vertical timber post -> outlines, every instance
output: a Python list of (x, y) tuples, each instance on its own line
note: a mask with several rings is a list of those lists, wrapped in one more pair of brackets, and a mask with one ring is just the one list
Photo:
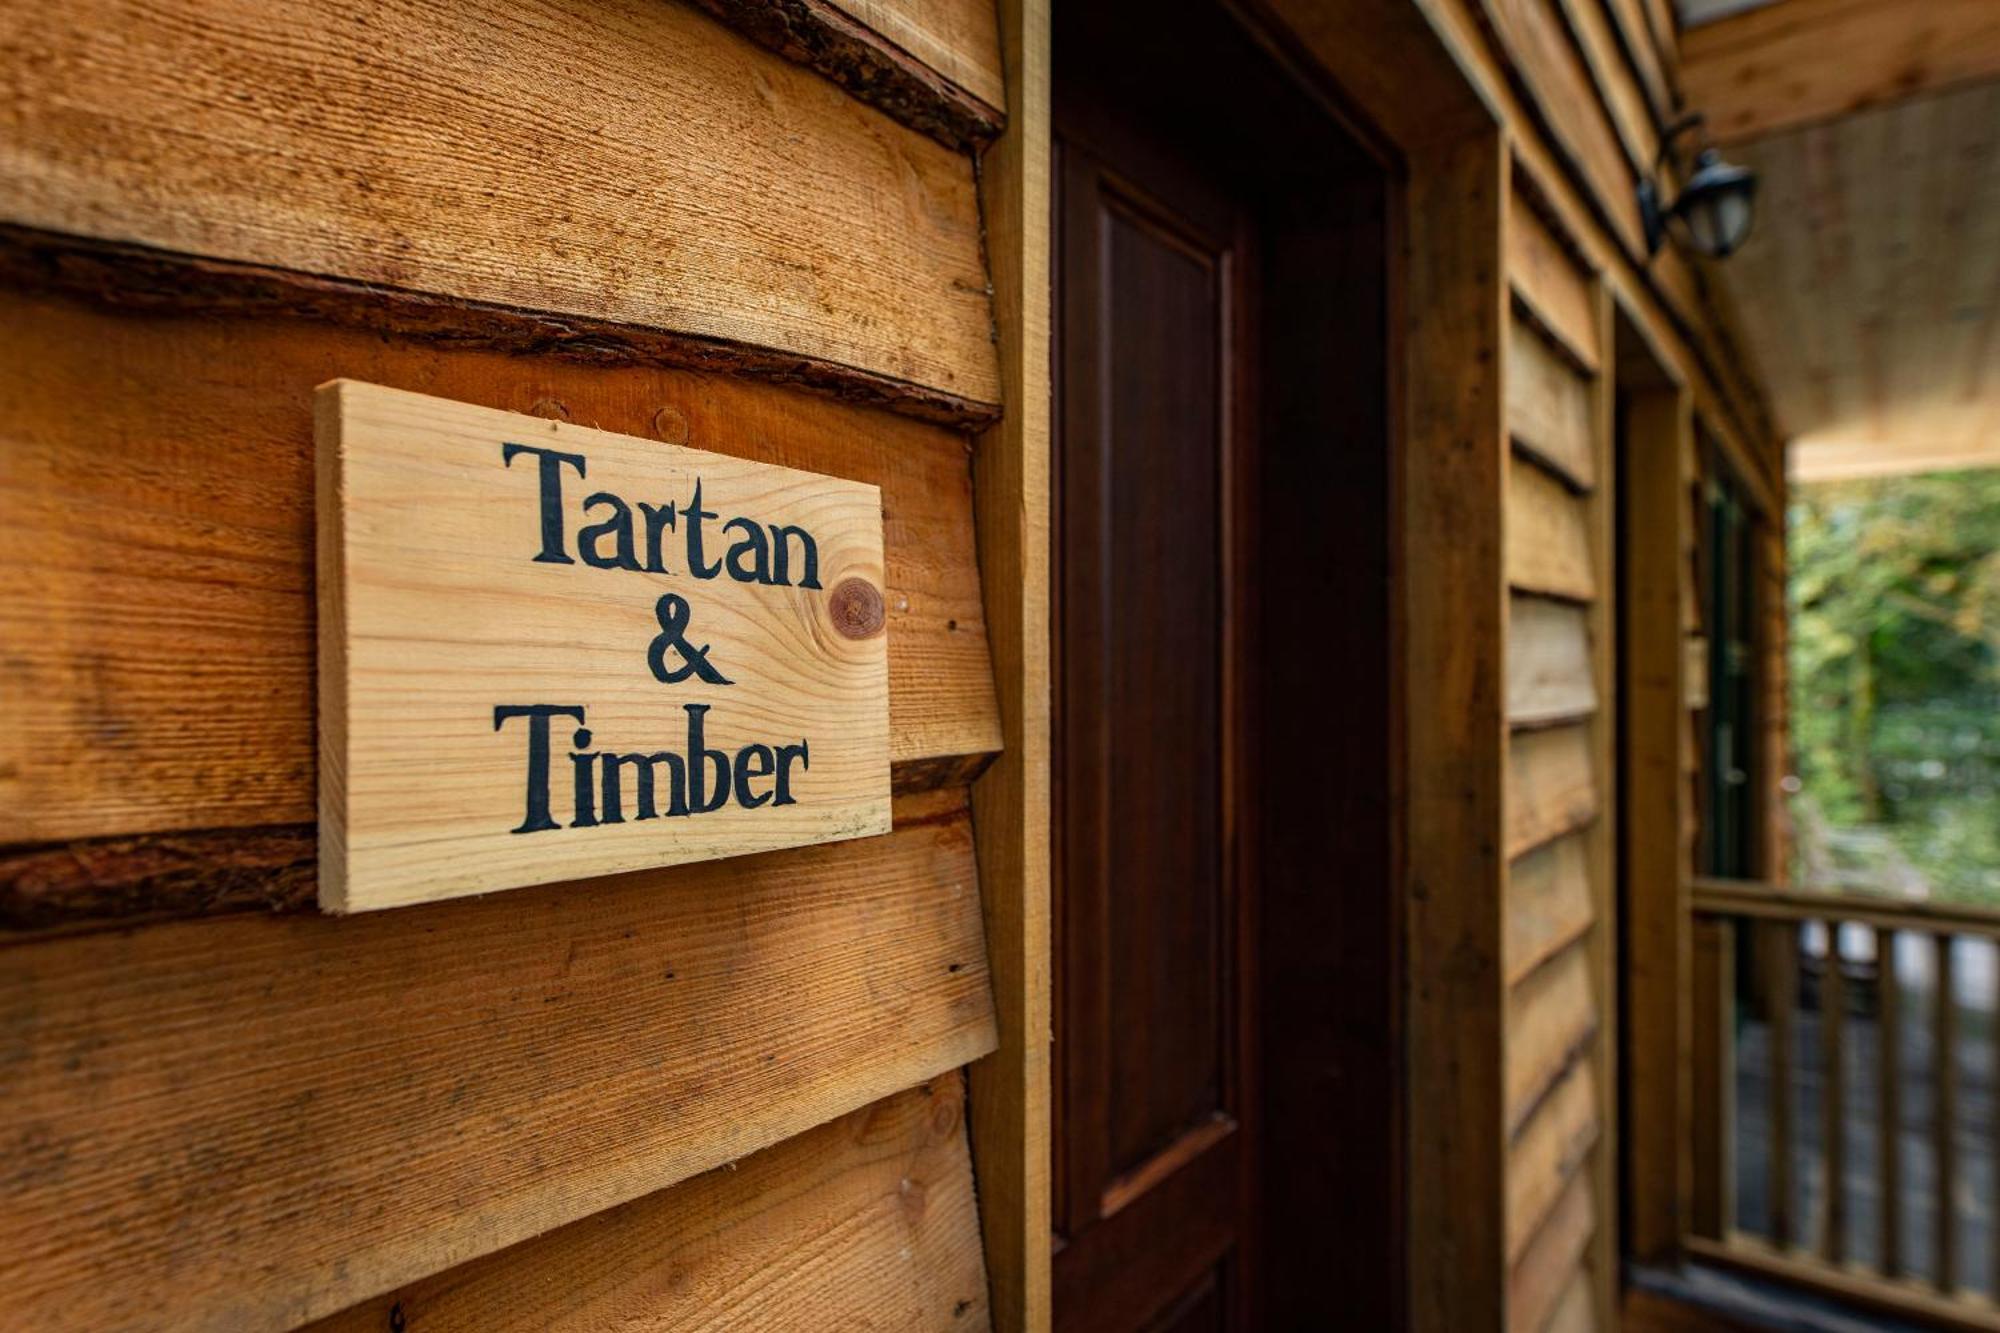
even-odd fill
[(1000, 358), (1004, 417), (979, 438), (974, 459), (975, 504), (980, 570), (1006, 748), (972, 790), (977, 852), (1000, 1045), (971, 1068), (970, 1107), (973, 1151), (995, 1330), (1026, 1333), (1049, 1328), (1051, 1315), (1050, 1112), (1049, 580), (1050, 304), (1050, 24), (1047, 0), (1001, 0), (999, 7), (1008, 117), (1006, 130), (981, 160), (981, 185)]

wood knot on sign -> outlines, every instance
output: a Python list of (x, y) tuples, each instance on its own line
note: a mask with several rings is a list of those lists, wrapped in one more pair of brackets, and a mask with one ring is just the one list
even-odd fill
[(885, 624), (885, 611), (883, 595), (877, 587), (866, 579), (857, 576), (844, 579), (834, 587), (830, 595), (829, 612), (836, 630), (844, 637), (856, 640), (866, 639), (880, 632)]

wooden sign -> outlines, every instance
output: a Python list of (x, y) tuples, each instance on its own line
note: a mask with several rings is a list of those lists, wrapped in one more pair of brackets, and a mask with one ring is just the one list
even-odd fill
[(320, 905), (341, 913), (887, 832), (891, 828), (881, 506), (875, 486), (349, 381), (334, 381), (317, 390), (320, 688)]

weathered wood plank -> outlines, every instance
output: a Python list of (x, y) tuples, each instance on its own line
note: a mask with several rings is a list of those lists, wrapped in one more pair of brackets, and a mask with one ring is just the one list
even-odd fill
[(10, 25), (11, 58), (0, 65), (0, 100), (17, 109), (0, 130), (0, 210), (8, 222), (516, 307), (581, 315), (790, 352), (989, 403), (999, 396), (971, 160), (857, 103), (828, 81), (761, 48), (688, 7), (651, 0), (424, 0), (386, 10), (357, 0), (157, 0), (144, 6), (85, 1), (18, 11)]
[(1507, 1000), (1507, 1128), (1510, 1135), (1518, 1132), (1543, 1098), (1547, 1096), (1574, 1062), (1588, 1050), (1599, 1029), (1598, 1007), (1592, 984), (1592, 968), (1588, 951), (1579, 941), (1511, 988)]
[(1530, 851), (1510, 866), (1507, 900), (1504, 979), (1510, 987), (1577, 939), (1593, 923), (1594, 915), (1586, 845), (1581, 837), (1568, 836)]
[(614, 1327), (631, 1333), (754, 1328), (864, 1328), (916, 1332), (987, 1328), (987, 1292), (963, 1113), (963, 1077), (954, 1071), (690, 1180), (366, 1302), (312, 1326), (312, 1333), (375, 1333), (402, 1326), (428, 1333), (502, 1333), (505, 1329), (577, 1333)]
[(1595, 598), (1598, 588), (1592, 552), (1588, 501), (1568, 489), (1556, 476), (1530, 459), (1518, 455), (1510, 462), (1506, 514), (1506, 566), (1509, 583), (1519, 590), (1584, 601)]
[(0, 974), (0, 1054), (10, 1071), (0, 1102), (13, 1146), (0, 1193), (0, 1251), (9, 1255), (10, 1317), (30, 1326), (280, 1327), (321, 1315), (711, 1169), (978, 1057), (995, 1039), (968, 819), (949, 807), (886, 837), (347, 918), (241, 916), (17, 945)]
[(891, 758), (901, 764), (996, 751), (1002, 744), (978, 578), (966, 442), (955, 432), (876, 410), (691, 371), (533, 359), (309, 321), (121, 313), (66, 299), (0, 294), (0, 747), (0, 843), (311, 821), (314, 815), (311, 387), (333, 373), (877, 483), (883, 491), (890, 677)]
[(1535, 1333), (1549, 1326), (1552, 1314), (1565, 1302), (1573, 1285), (1577, 1282), (1586, 1247), (1595, 1230), (1596, 1222), (1590, 1183), (1581, 1176), (1568, 1186), (1510, 1275), (1508, 1295), (1509, 1329)]
[(1507, 716), (1512, 726), (1537, 726), (1585, 717), (1595, 710), (1598, 702), (1587, 608), (1531, 596), (1517, 595), (1511, 598), (1507, 650)]
[(770, 50), (828, 77), (855, 97), (953, 149), (969, 150), (992, 139), (1001, 129), (1001, 78), (993, 7), (950, 0), (858, 0), (854, 3), (831, 3), (827, 0), (694, 0), (698, 4)]
[(1552, 344), (1528, 322), (1517, 318), (1509, 322), (1506, 370), (1506, 421), (1514, 440), (1563, 474), (1575, 487), (1586, 490), (1595, 485), (1597, 469), (1591, 393), (1588, 381), (1560, 357)]
[(1987, 0), (1928, 0), (1917, 6), (1902, 0), (1784, 0), (1690, 28), (1683, 39), (1681, 75), (1690, 105), (1706, 113), (1709, 130), (1720, 142), (1754, 138), (2000, 76), (2000, 12)]
[(990, 106), (1003, 108), (1007, 103), (996, 6), (989, 0), (832, 0), (836, 6)]
[(1518, 1262), (1527, 1245), (1542, 1226), (1566, 1188), (1584, 1172), (1599, 1134), (1595, 1065), (1588, 1059), (1578, 1062), (1536, 1110), (1509, 1148), (1507, 1227), (1507, 1251), (1510, 1263)]
[(1564, 351), (1586, 369), (1597, 372), (1600, 362), (1597, 311), (1593, 279), (1536, 208), (1525, 189), (1515, 189), (1507, 226), (1507, 259), (1510, 284), (1535, 317), (1561, 342)]
[(1569, 726), (1515, 734), (1508, 743), (1506, 851), (1511, 859), (1564, 834), (1586, 826), (1598, 813), (1600, 804), (1587, 726)]
[(1630, 204), (1635, 168), (1617, 135), (1596, 85), (1557, 8), (1559, 0), (1477, 0), (1511, 65), (1510, 74), (1531, 89), (1535, 106), (1552, 141), (1599, 200), (1609, 206), (1604, 218), (1627, 246), (1635, 249), (1642, 244), (1636, 208)]

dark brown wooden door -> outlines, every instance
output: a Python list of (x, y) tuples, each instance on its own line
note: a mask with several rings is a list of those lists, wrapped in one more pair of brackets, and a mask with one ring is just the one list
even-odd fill
[(1056, 557), (1055, 1323), (1062, 1330), (1396, 1329), (1403, 1321), (1400, 963), (1394, 590), (1392, 165), (1354, 135), (1332, 91), (1305, 78), (1278, 34), (1220, 0), (1156, 0), (1139, 24), (1120, 5), (1058, 5), (1053, 20), (1057, 148)]
[(1244, 1324), (1251, 1256), (1253, 949), (1256, 888), (1242, 790), (1250, 731), (1242, 674), (1251, 631), (1243, 505), (1253, 492), (1252, 367), (1246, 313), (1256, 297), (1245, 213), (1222, 187), (1176, 159), (1168, 145), (1079, 129), (1059, 142), (1060, 791), (1057, 1321), (1062, 1328), (1219, 1330)]

